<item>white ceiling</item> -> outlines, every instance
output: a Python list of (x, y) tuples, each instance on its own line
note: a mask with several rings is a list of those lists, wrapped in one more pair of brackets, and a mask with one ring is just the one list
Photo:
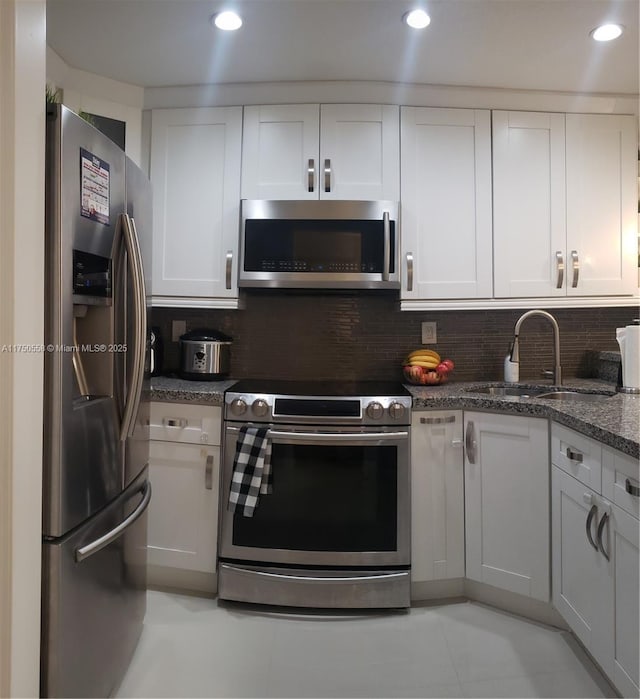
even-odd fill
[[(356, 80), (634, 95), (638, 93), (638, 0), (379, 0), (47, 0), (47, 43), (69, 66), (143, 87), (272, 81)], [(244, 25), (239, 31), (226, 33), (214, 30), (208, 22), (212, 13), (232, 7), (244, 17)], [(604, 20), (623, 24), (626, 32), (615, 42), (600, 44), (590, 39), (589, 32)], [(433, 21), (422, 33), (410, 29), (400, 21), (405, 12), (419, 5), (426, 8)]]

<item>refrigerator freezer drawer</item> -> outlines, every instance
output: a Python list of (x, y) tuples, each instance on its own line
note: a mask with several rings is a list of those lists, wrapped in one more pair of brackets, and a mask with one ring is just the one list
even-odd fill
[(117, 688), (127, 668), (141, 632), (146, 606), (146, 571), (147, 507), (150, 493), (146, 468), (126, 491), (97, 515), (62, 539), (46, 540), (43, 545), (43, 613), (41, 677), (41, 695), (49, 697), (107, 697)]

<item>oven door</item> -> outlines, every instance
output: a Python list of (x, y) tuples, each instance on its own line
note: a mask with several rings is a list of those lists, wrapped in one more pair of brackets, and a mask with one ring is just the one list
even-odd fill
[(220, 557), (231, 561), (262, 562), (285, 565), (332, 567), (410, 566), (410, 521), (409, 428), (352, 428), (346, 427), (270, 426), (269, 434), (272, 444), (272, 493), (260, 496), (253, 516), (245, 517), (240, 510), (234, 513), (228, 509), (229, 493), (239, 426), (227, 423), (225, 431)]

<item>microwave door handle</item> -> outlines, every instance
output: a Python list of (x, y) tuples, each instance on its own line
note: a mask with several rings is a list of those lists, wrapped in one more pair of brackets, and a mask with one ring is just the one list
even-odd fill
[(391, 257), (390, 248), (391, 243), (390, 238), (390, 216), (388, 211), (383, 212), (384, 249), (384, 255), (382, 279), (384, 281), (389, 281), (390, 271), (390, 261)]

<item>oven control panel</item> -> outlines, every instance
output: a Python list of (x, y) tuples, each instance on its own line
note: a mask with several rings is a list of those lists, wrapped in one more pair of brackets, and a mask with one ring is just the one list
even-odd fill
[(231, 391), (225, 395), (225, 420), (279, 423), (309, 423), (383, 425), (409, 425), (411, 418), (411, 396), (318, 396), (267, 394), (259, 394)]

